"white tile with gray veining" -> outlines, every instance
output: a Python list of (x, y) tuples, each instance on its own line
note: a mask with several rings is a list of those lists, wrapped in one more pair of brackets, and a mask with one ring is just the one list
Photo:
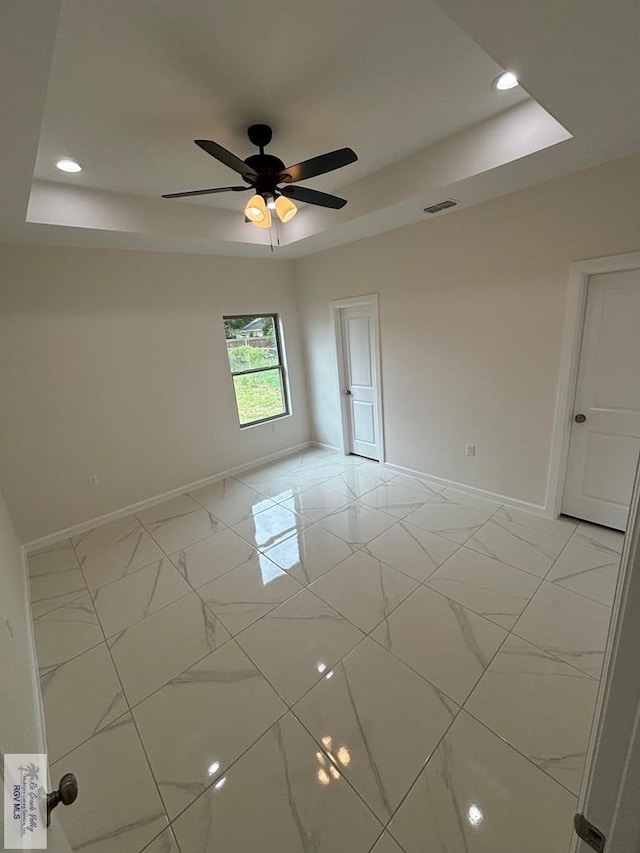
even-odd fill
[(93, 593), (93, 601), (106, 637), (110, 637), (181, 597), (191, 592), (191, 588), (167, 557), (159, 562), (143, 568), (112, 583), (100, 588)]
[[(235, 760), (263, 734), (288, 709), (249, 659), (234, 642), (230, 642), (181, 674), (135, 708), (133, 712), (148, 757), (169, 815), (172, 819), (209, 787), (223, 777)], [(187, 737), (169, 737), (168, 733), (181, 731), (188, 733)]]
[(493, 623), (434, 591), (423, 586), (418, 589), (378, 626), (371, 636), (386, 649), (399, 658), (456, 702), (462, 704), (480, 678), (507, 635), (506, 631)]
[(586, 522), (581, 522), (573, 537), (573, 542), (602, 550), (606, 554), (621, 553), (625, 536), (622, 532)]
[(88, 593), (43, 615), (34, 620), (33, 624), (38, 666), (40, 675), (73, 658), (103, 641), (104, 636), (90, 596)]
[(596, 680), (525, 641), (512, 637), (507, 640), (496, 655), (466, 704), (465, 709), (573, 793), (578, 795), (583, 773), (598, 688)]
[(223, 528), (216, 533), (171, 555), (172, 561), (180, 573), (195, 590), (199, 587), (249, 560), (257, 553), (257, 549), (230, 528)]
[(546, 580), (611, 607), (613, 600), (619, 573), (620, 561), (619, 555), (600, 548), (594, 548), (572, 539), (555, 562)]
[(517, 523), (493, 518), (488, 521), (466, 542), (465, 546), (493, 558), (535, 575), (541, 578), (545, 576), (566, 544), (566, 539)]
[(300, 483), (306, 485), (306, 488), (325, 483), (334, 478), (343, 474), (347, 470), (358, 469), (362, 466), (351, 466), (347, 469), (341, 462), (331, 461), (325, 461), (320, 465), (299, 469), (288, 469), (286, 473), (288, 473), (295, 477)]
[(79, 780), (78, 802), (69, 808), (58, 808), (57, 812), (72, 849), (86, 853), (140, 853), (169, 823), (131, 716), (127, 713), (111, 723), (51, 768), (52, 777), (57, 779), (71, 768)]
[(397, 471), (391, 468), (386, 467), (385, 465), (372, 459), (365, 459), (358, 468), (360, 472), (376, 478), (383, 482), (395, 480), (397, 476)]
[(175, 837), (171, 828), (170, 827), (165, 830), (152, 841), (151, 844), (144, 848), (144, 853), (180, 853)]
[(490, 498), (483, 497), (482, 495), (462, 491), (451, 487), (444, 488), (437, 496), (435, 500), (456, 505), (461, 505), (487, 512), (493, 514), (500, 509), (501, 504)]
[(384, 832), (370, 853), (403, 853), (402, 849), (388, 832)]
[(344, 506), (349, 502), (348, 498), (323, 484), (312, 487), (296, 495), (287, 497), (283, 503), (310, 522), (315, 522), (336, 510)]
[(171, 554), (217, 532), (224, 526), (213, 514), (187, 495), (182, 495), (163, 503), (136, 513), (138, 519), (153, 537), (166, 554)]
[(94, 529), (29, 555), (29, 570), (49, 748), (54, 777), (71, 769), (79, 777), (82, 802), (59, 813), (74, 849), (92, 853), (232, 853), (261, 850), (283, 853), (532, 853), (567, 850), (606, 639), (623, 534), (570, 519), (550, 519), (351, 456), (312, 447)]
[(463, 543), (479, 529), (491, 516), (491, 512), (442, 498), (438, 495), (428, 501), (405, 517), (405, 521), (431, 532), (438, 534), (459, 544)]
[(34, 618), (48, 612), (81, 596), (87, 592), (87, 586), (70, 539), (67, 539), (57, 544), (37, 551), (28, 555), (29, 586), (32, 614)]
[(274, 503), (271, 507), (234, 526), (233, 530), (256, 549), (265, 550), (302, 531), (311, 523), (285, 504)]
[(418, 582), (363, 552), (359, 551), (313, 582), (309, 589), (345, 616), (365, 633), (369, 633), (383, 619), (388, 616), (418, 586)]
[(396, 485), (403, 485), (421, 493), (425, 501), (438, 494), (443, 491), (444, 486), (426, 478), (411, 474), (399, 474), (391, 481)]
[(428, 500), (423, 493), (398, 483), (394, 479), (379, 486), (362, 496), (362, 503), (385, 512), (399, 519), (404, 517), (419, 507)]
[(272, 506), (273, 501), (247, 485), (233, 478), (228, 477), (189, 493), (191, 497), (227, 525), (234, 525)]
[(362, 470), (363, 466), (361, 465), (354, 468), (349, 469), (330, 479), (325, 484), (327, 487), (339, 492), (350, 501), (356, 500), (362, 496), (380, 485), (383, 479), (371, 473), (366, 473)]
[(294, 474), (274, 465), (268, 465), (235, 475), (235, 479), (256, 490), (261, 494), (275, 501), (284, 500), (292, 495), (308, 489), (312, 485), (303, 476)]
[(277, 851), (281, 853), (336, 853), (345, 849), (352, 853), (368, 853), (382, 830), (382, 826), (293, 715), (289, 713), (264, 734), (216, 784), (212, 786), (175, 821), (174, 828), (182, 853), (237, 853), (241, 851)]
[(504, 521), (522, 525), (563, 538), (566, 542), (573, 535), (578, 525), (575, 521), (563, 516), (557, 519), (550, 518), (540, 514), (506, 506), (502, 506), (493, 516), (495, 521)]
[(464, 547), (459, 550), (432, 575), (427, 582), (431, 588), (505, 628), (510, 629), (514, 624), (536, 591), (540, 582), (535, 576)]
[(542, 648), (553, 655), (596, 678), (600, 677), (611, 616), (610, 609), (602, 604), (551, 583), (545, 581), (513, 628), (513, 633)]
[(577, 803), (574, 796), (463, 710), (445, 736), (434, 755), (421, 773), (389, 825), (389, 831), (407, 853), (540, 853), (566, 853), (573, 838), (573, 818)]
[(73, 539), (66, 538), (57, 543), (31, 551), (27, 556), (30, 576), (35, 577), (56, 572), (70, 568), (78, 568), (78, 562), (73, 545)]
[(458, 707), (422, 678), (371, 640), (367, 638), (334, 669), (332, 678), (324, 678), (292, 709), (324, 750), (330, 755), (337, 770), (347, 778), (381, 822), (386, 823), (399, 805), (407, 790), (453, 720)]
[(315, 523), (274, 546), (265, 550), (264, 554), (302, 584), (309, 584), (354, 553), (358, 549), (336, 536)]
[(330, 462), (336, 462), (338, 457), (336, 453), (325, 448), (313, 447), (309, 447), (276, 459), (274, 463), (277, 467), (286, 470), (298, 472), (316, 468), (324, 465)]
[(298, 592), (302, 587), (297, 581), (264, 554), (258, 553), (255, 557), (222, 576), (199, 588), (197, 592), (209, 608), (233, 636), (253, 623)]
[(94, 590), (161, 559), (164, 555), (160, 548), (134, 515), (126, 517), (95, 528), (74, 538), (76, 552), (90, 591)]
[(368, 506), (361, 501), (354, 501), (326, 516), (318, 523), (322, 527), (356, 548), (363, 546), (392, 526), (396, 522), (394, 517), (377, 509)]
[(458, 549), (458, 545), (443, 537), (425, 530), (406, 521), (400, 521), (371, 541), (363, 548), (364, 552), (421, 582), (425, 581)]
[(364, 634), (340, 614), (308, 590), (303, 590), (239, 634), (236, 640), (288, 704), (295, 702), (363, 638)]
[(40, 679), (46, 725), (49, 760), (54, 762), (107, 725), (127, 710), (125, 698), (107, 647), (102, 643), (43, 675)]
[(108, 642), (115, 665), (129, 703), (133, 706), (209, 653), (229, 640), (230, 635), (218, 619), (195, 593), (191, 593), (112, 636)]

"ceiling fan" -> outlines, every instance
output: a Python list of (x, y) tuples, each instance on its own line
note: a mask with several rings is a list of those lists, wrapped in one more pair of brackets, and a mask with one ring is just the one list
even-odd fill
[(247, 131), (250, 142), (259, 148), (259, 154), (250, 155), (244, 161), (212, 140), (194, 140), (196, 145), (222, 163), (241, 175), (247, 185), (229, 186), (165, 194), (162, 198), (178, 198), (228, 192), (254, 190), (254, 194), (247, 204), (245, 210), (245, 217), (259, 227), (271, 227), (271, 210), (275, 210), (282, 222), (289, 221), (295, 214), (297, 209), (291, 200), (333, 209), (341, 209), (348, 201), (332, 194), (291, 184), (327, 173), (357, 161), (357, 156), (351, 148), (343, 148), (317, 156), (288, 167), (277, 157), (264, 153), (264, 149), (272, 140), (272, 130), (268, 125), (254, 124)]

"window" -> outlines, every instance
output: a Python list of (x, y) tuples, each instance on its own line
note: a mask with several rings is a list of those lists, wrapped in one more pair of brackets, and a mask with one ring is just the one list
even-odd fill
[(278, 318), (276, 314), (229, 316), (223, 317), (227, 349), (240, 425), (242, 427), (284, 416), (289, 413)]

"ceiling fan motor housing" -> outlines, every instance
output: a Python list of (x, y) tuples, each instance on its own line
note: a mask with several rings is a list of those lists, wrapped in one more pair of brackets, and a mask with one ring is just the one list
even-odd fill
[(257, 174), (257, 178), (248, 181), (254, 185), (258, 194), (275, 195), (279, 175), (285, 169), (285, 165), (282, 160), (272, 155), (266, 154), (256, 154), (248, 157), (243, 161)]

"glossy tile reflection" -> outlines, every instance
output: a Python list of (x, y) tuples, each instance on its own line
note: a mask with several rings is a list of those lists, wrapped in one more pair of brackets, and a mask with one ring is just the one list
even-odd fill
[[(270, 726), (286, 711), (286, 707), (253, 664), (235, 643), (231, 642), (183, 673), (134, 709), (134, 715), (148, 756), (169, 815), (172, 819), (207, 788), (222, 778), (232, 763)], [(185, 738), (168, 738), (167, 733), (175, 730), (189, 732)]]
[(302, 696), (322, 675), (326, 668), (330, 668), (353, 648), (364, 636), (361, 631), (335, 610), (307, 590), (303, 590), (238, 635), (237, 641), (261, 670), (282, 697), (290, 704)]
[(269, 508), (253, 515), (233, 528), (240, 536), (252, 545), (262, 550), (268, 549), (304, 529), (310, 523), (293, 511), (288, 505), (275, 504)]
[(320, 782), (317, 775), (319, 747), (293, 716), (289, 714), (271, 728), (228, 772), (223, 787), (213, 786), (175, 821), (174, 827), (182, 853), (236, 853), (240, 851), (281, 851), (285, 853), (308, 851), (327, 853), (347, 849), (352, 853), (368, 853), (382, 830), (382, 826), (344, 779), (338, 775), (329, 785)]
[(199, 588), (198, 593), (210, 610), (216, 615), (231, 634), (236, 634), (256, 621), (299, 591), (302, 587), (297, 581), (262, 553), (219, 578)]
[(32, 613), (53, 774), (71, 769), (81, 778), (82, 806), (59, 815), (74, 850), (90, 853), (312, 853), (567, 853), (603, 659), (623, 539), (621, 534), (594, 525), (531, 514), (360, 458), (308, 447), (28, 555)]
[(335, 668), (333, 678), (320, 681), (294, 708), (294, 712), (332, 758), (334, 767), (347, 778), (380, 820), (386, 823), (394, 812), (410, 785), (450, 724), (458, 709), (457, 705), (448, 701), (431, 685), (368, 638)]
[(493, 851), (527, 853), (550, 851), (568, 853), (573, 831), (572, 822), (577, 799), (479, 723), (462, 711), (412, 788), (408, 796), (390, 823), (389, 831), (407, 853), (488, 853)]

